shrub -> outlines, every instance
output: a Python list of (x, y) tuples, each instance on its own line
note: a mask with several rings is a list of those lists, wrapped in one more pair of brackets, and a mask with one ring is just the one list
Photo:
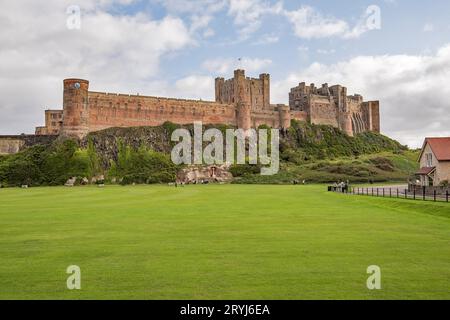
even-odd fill
[(39, 145), (34, 146), (16, 154), (4, 157), (0, 163), (0, 180), (2, 184), (10, 186), (19, 186), (25, 184), (30, 186), (49, 185), (63, 185), (70, 177), (77, 176), (83, 177), (87, 175), (88, 169), (88, 158), (86, 152), (78, 149), (77, 142), (70, 140), (62, 140), (54, 143), (49, 147)]
[(125, 185), (134, 183), (139, 184), (150, 183), (148, 184), (159, 183), (164, 183), (176, 181), (176, 174), (179, 168), (173, 163), (168, 155), (154, 151), (142, 146), (138, 150), (134, 150), (130, 146), (126, 145), (120, 140), (118, 149), (119, 149), (117, 161), (112, 163), (111, 167), (108, 173), (108, 177), (115, 177), (121, 179), (121, 184)]
[(241, 165), (232, 165), (229, 170), (233, 176), (234, 177), (240, 177), (253, 174), (259, 174), (261, 169), (262, 168), (258, 165), (243, 164)]
[(394, 170), (394, 166), (393, 162), (389, 159), (382, 157), (376, 157), (369, 160), (371, 163), (375, 165), (375, 167), (379, 168), (380, 170), (393, 172)]

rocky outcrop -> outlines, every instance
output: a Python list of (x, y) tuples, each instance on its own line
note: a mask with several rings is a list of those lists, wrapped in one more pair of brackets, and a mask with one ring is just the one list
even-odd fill
[(208, 182), (211, 183), (223, 183), (232, 182), (233, 178), (232, 174), (228, 171), (229, 167), (225, 165), (219, 166), (212, 165), (206, 166), (193, 165), (185, 168), (181, 170), (177, 175), (177, 181), (181, 183), (185, 183), (189, 184), (194, 182), (195, 184)]

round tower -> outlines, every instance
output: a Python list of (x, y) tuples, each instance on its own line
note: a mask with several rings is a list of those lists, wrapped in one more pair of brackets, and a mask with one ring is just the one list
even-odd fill
[(61, 131), (62, 135), (80, 138), (86, 136), (89, 131), (89, 108), (88, 99), (89, 81), (81, 79), (65, 79), (64, 82), (63, 107), (63, 123)]
[(291, 123), (290, 109), (289, 106), (283, 105), (282, 104), (277, 106), (278, 108), (279, 115), (280, 121), (280, 128), (284, 129), (288, 129), (290, 127)]
[(250, 105), (242, 103), (238, 103), (237, 106), (237, 125), (239, 129), (241, 129), (246, 130), (251, 129), (251, 109)]

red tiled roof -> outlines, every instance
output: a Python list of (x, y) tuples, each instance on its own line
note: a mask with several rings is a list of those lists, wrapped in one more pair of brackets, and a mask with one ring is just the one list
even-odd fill
[(431, 173), (431, 172), (435, 170), (435, 167), (424, 167), (420, 169), (416, 174), (421, 175), (427, 175)]
[(422, 153), (427, 143), (429, 144), (434, 154), (438, 161), (450, 161), (450, 137), (445, 137), (441, 138), (426, 138), (423, 146), (422, 151)]

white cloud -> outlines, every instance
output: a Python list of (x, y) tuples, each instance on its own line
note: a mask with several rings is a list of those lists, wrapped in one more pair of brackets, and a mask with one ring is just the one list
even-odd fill
[(190, 29), (191, 33), (195, 33), (197, 31), (203, 31), (201, 34), (205, 39), (212, 36), (216, 33), (210, 26), (211, 21), (216, 13), (222, 10), (226, 7), (228, 0), (188, 0), (190, 1), (182, 0), (153, 0), (164, 6), (170, 14), (179, 15), (186, 14), (190, 16), (191, 24)]
[(268, 2), (260, 0), (229, 0), (229, 7), (228, 14), (234, 17), (234, 23), (239, 29), (239, 40), (246, 40), (255, 32), (261, 27), (261, 20), (266, 15), (280, 15), (283, 11), (283, 6), (282, 2), (278, 2), (273, 5)]
[(252, 58), (244, 57), (239, 61), (238, 59), (226, 58), (218, 58), (205, 61), (202, 65), (203, 69), (208, 71), (217, 75), (217, 76), (222, 75), (224, 76), (229, 75), (236, 69), (244, 69), (249, 73), (253, 72), (257, 72), (265, 69), (272, 64), (272, 60), (268, 59)]
[(186, 98), (200, 100), (200, 99), (213, 101), (214, 99), (215, 92), (214, 90), (215, 82), (214, 78), (209, 76), (192, 75), (186, 77), (179, 80), (175, 83), (175, 91), (180, 98)]
[(163, 56), (189, 46), (193, 43), (190, 32), (181, 19), (169, 16), (156, 21), (144, 14), (116, 16), (109, 14), (106, 10), (114, 3), (129, 3), (129, 0), (98, 0), (94, 1), (78, 0), (82, 10), (81, 30), (70, 30), (66, 28), (66, 10), (72, 1), (60, 0), (50, 0), (46, 2), (3, 0), (0, 15), (2, 26), (0, 37), (0, 94), (2, 96), (0, 128), (0, 134), (28, 132), (33, 132), (33, 125), (38, 125), (43, 123), (42, 110), (46, 108), (60, 108), (62, 103), (62, 79), (69, 77), (79, 77), (91, 80), (91, 89), (98, 90), (106, 88), (111, 91), (130, 92), (136, 91), (149, 92), (154, 78), (158, 75), (160, 61)]
[(313, 8), (309, 6), (304, 6), (294, 11), (286, 11), (286, 15), (290, 21), (294, 26), (294, 32), (298, 37), (307, 39), (328, 37), (340, 35), (348, 31), (348, 24), (344, 21), (331, 17), (326, 17), (324, 16)]
[(192, 24), (191, 22), (190, 31), (193, 32), (194, 32), (198, 30), (203, 29), (209, 26), (209, 24), (213, 18), (211, 15), (193, 15), (191, 18)]
[(363, 34), (371, 30), (378, 29), (381, 27), (381, 16), (379, 8), (376, 6), (369, 6), (360, 18), (356, 25), (352, 29), (346, 21), (337, 18), (330, 15), (324, 15), (313, 7), (305, 5), (294, 11), (284, 11), (284, 13), (294, 27), (294, 32), (297, 37), (307, 39), (315, 39), (333, 37), (339, 37), (348, 39), (360, 37)]
[(178, 14), (179, 13), (193, 13), (197, 14), (202, 12), (209, 14), (217, 12), (223, 9), (227, 5), (227, 0), (188, 0), (190, 1), (182, 0), (154, 0), (165, 7), (169, 12)]
[(396, 55), (374, 56), (359, 56), (350, 60), (328, 65), (317, 63), (310, 65), (307, 69), (291, 74), (284, 80), (273, 83), (272, 88), (272, 102), (287, 102), (289, 89), (302, 81), (311, 82), (318, 84), (327, 82), (331, 84), (341, 84), (348, 87), (349, 93), (361, 93), (366, 100), (380, 100), (381, 105), (382, 129), (384, 133), (412, 146), (420, 146), (424, 137), (429, 136), (450, 135), (449, 125), (450, 121), (450, 88), (447, 84), (450, 77), (450, 45), (441, 48), (435, 55)]
[(204, 30), (203, 35), (204, 38), (209, 38), (214, 36), (215, 34), (215, 33), (214, 29), (210, 28), (208, 28)]

